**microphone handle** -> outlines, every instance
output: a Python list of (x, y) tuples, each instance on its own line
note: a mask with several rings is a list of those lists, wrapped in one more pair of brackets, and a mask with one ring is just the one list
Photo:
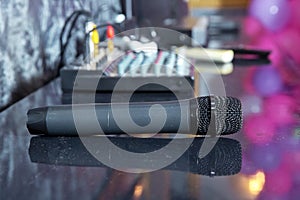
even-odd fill
[[(197, 133), (197, 114), (196, 114), (198, 106), (195, 98), (190, 100), (159, 102), (160, 103), (147, 102), (143, 103), (135, 102), (127, 104), (121, 103), (116, 103), (112, 104), (108, 103), (102, 104), (85, 104), (53, 106), (32, 109), (27, 112), (28, 117), (27, 126), (30, 133), (34, 135), (71, 136), (77, 136), (79, 131), (82, 136), (86, 135), (107, 134), (121, 134), (125, 133), (132, 134), (155, 133), (159, 131), (161, 133)], [(164, 123), (160, 121), (163, 127), (156, 127), (158, 123), (155, 120), (163, 119), (161, 110), (164, 110), (166, 115)], [(129, 119), (130, 117), (135, 125), (135, 126), (130, 125), (130, 123), (126, 123)], [(91, 115), (95, 109), (97, 119)], [(112, 112), (112, 105), (115, 110), (116, 114)], [(100, 124), (101, 130), (100, 128), (94, 124)], [(155, 106), (156, 103), (162, 107)], [(129, 114), (125, 111), (129, 110)], [(78, 126), (75, 126), (75, 121)]]

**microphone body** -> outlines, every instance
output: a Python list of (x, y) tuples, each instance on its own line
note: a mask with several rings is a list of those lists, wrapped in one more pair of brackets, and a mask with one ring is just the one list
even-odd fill
[[(30, 133), (34, 135), (72, 136), (80, 135), (81, 136), (87, 135), (108, 134), (121, 134), (125, 133), (130, 134), (157, 133), (155, 132), (166, 133), (181, 133), (205, 135), (208, 131), (210, 123), (215, 127), (216, 133), (223, 134), (231, 134), (240, 130), (242, 123), (241, 108), (241, 104), (238, 99), (231, 97), (214, 97), (215, 110), (212, 110), (212, 102), (210, 96), (185, 100), (164, 102), (144, 102), (146, 103), (135, 102), (127, 104), (123, 103), (106, 103), (51, 106), (47, 107), (35, 108), (28, 111), (28, 116), (27, 127)], [(162, 119), (162, 109), (166, 117), (161, 129), (157, 131), (157, 127), (155, 127), (155, 119)], [(91, 125), (93, 111), (95, 112), (97, 121), (101, 128)], [(82, 132), (78, 133), (75, 123), (75, 115), (80, 124)], [(130, 123), (123, 123), (131, 119), (137, 126), (131, 126)], [(214, 115), (215, 121), (211, 122), (212, 115)], [(121, 127), (119, 121), (123, 122)], [(153, 126), (148, 126), (151, 122)]]

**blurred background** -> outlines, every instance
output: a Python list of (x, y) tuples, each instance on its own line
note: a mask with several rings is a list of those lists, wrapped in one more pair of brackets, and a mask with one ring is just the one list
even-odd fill
[[(76, 10), (87, 10), (93, 13), (93, 20), (99, 24), (104, 23), (114, 23), (118, 15), (122, 13), (126, 16), (126, 1), (113, 0), (89, 1), (74, 0), (52, 1), (47, 2), (36, 0), (29, 0), (23, 1), (19, 0), (9, 1), (4, 0), (0, 2), (1, 11), (0, 9), (0, 76), (1, 85), (0, 94), (0, 110), (2, 110), (44, 84), (57, 75), (57, 68), (59, 63), (60, 51), (59, 37), (67, 17)], [(192, 0), (190, 1), (178, 0), (173, 1), (169, 0), (162, 1), (156, 0), (150, 2), (144, 0), (138, 1), (132, 0), (127, 10), (128, 20), (135, 19), (131, 26), (126, 27), (131, 28), (138, 26), (164, 26), (169, 25), (180, 26), (179, 29), (191, 29), (194, 24), (187, 24), (180, 22), (184, 17), (191, 16), (201, 16), (207, 13), (214, 13), (216, 8), (224, 7), (229, 8), (240, 8), (245, 9), (247, 5), (248, 1), (202, 1)], [(72, 33), (68, 49), (83, 44), (81, 36)], [(68, 52), (69, 60), (72, 60), (76, 52)], [(79, 22), (76, 26), (82, 26), (82, 23)], [(229, 11), (228, 13), (235, 14)]]
[[(157, 26), (170, 28), (188, 35), (206, 47), (210, 48), (239, 47), (249, 47), (261, 50), (271, 51), (269, 58), (272, 62), (265, 66), (249, 66), (245, 68), (237, 68), (228, 76), (223, 76), (227, 94), (239, 97), (243, 103), (244, 121), (244, 127), (239, 135), (232, 137), (242, 142), (243, 158), (241, 173), (231, 177), (210, 178), (186, 173), (155, 172), (150, 175), (145, 173), (133, 188), (136, 199), (145, 198), (154, 194), (160, 199), (212, 199), (299, 199), (300, 191), (300, 128), (299, 124), (300, 70), (300, 0), (294, 0), (150, 0), (135, 0), (131, 1), (107, 0), (66, 0), (56, 1), (28, 0), (1, 0), (0, 8), (0, 110), (3, 111), (13, 104), (52, 80), (59, 75), (58, 69), (74, 60), (83, 60), (84, 29), (85, 15), (79, 16), (73, 32), (63, 38), (70, 40), (64, 48), (64, 54), (62, 58), (60, 42), (60, 36), (66, 20), (75, 10), (87, 10), (91, 12), (93, 20), (98, 24), (107, 23), (116, 24), (121, 31), (137, 27)], [(129, 182), (134, 182), (136, 177), (120, 172), (111, 172), (112, 181), (119, 177), (124, 181), (124, 185)], [(87, 172), (76, 169), (73, 175), (77, 174), (76, 180), (88, 179), (93, 180), (93, 171)], [(202, 33), (199, 23), (204, 16), (211, 26)], [(104, 197), (113, 198), (112, 194), (115, 189), (112, 183), (107, 189)], [(105, 30), (99, 31), (102, 40), (105, 39)], [(162, 187), (168, 188), (166, 190), (156, 193)], [(98, 178), (102, 180), (104, 176), (99, 174)], [(216, 194), (211, 198), (210, 193)]]

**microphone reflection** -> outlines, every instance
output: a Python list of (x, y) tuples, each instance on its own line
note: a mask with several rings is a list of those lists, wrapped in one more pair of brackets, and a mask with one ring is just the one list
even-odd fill
[[(164, 170), (173, 170), (209, 176), (224, 176), (233, 175), (239, 173), (241, 169), (242, 160), (241, 145), (238, 141), (227, 138), (219, 138), (216, 144), (210, 152), (205, 157), (200, 159), (198, 156), (200, 148), (205, 138), (195, 138), (194, 140), (187, 150), (174, 162), (163, 169)], [(32, 162), (39, 163), (58, 165), (89, 167), (107, 167), (93, 156), (86, 148), (78, 137), (57, 137), (37, 136), (31, 138), (29, 150), (29, 155)], [(120, 148), (130, 152), (139, 153), (153, 152), (167, 145), (173, 139), (167, 138), (146, 138), (124, 137), (109, 137), (110, 141)], [(84, 139), (95, 142), (103, 140), (103, 137), (88, 137)], [(122, 167), (127, 168), (133, 166), (129, 159), (128, 162), (124, 162)], [(185, 142), (186, 139), (181, 138), (179, 139), (174, 139), (179, 145)]]

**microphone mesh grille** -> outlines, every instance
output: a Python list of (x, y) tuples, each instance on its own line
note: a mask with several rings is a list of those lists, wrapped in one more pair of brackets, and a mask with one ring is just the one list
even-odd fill
[[(215, 104), (216, 108), (215, 113), (215, 125), (217, 134), (227, 135), (228, 134), (232, 134), (238, 132), (242, 127), (242, 106), (240, 100), (236, 98), (232, 97), (225, 97), (215, 96)], [(210, 97), (198, 97), (198, 133), (207, 133), (210, 122), (211, 116), (211, 104)]]
[[(194, 157), (192, 157), (198, 160), (195, 162), (199, 164), (191, 167), (192, 172), (208, 176), (224, 176), (233, 175), (239, 173), (241, 169), (242, 159), (242, 155), (241, 144), (237, 141), (232, 139), (226, 138), (220, 138), (216, 144), (210, 152), (202, 159)], [(199, 149), (199, 145), (195, 145), (195, 149), (197, 146)], [(210, 174), (213, 170), (214, 174)]]
[(210, 97), (199, 97), (198, 99), (197, 97), (198, 103), (197, 121), (198, 129), (198, 133), (203, 134), (203, 133), (207, 133), (210, 122), (211, 115), (210, 102)]

